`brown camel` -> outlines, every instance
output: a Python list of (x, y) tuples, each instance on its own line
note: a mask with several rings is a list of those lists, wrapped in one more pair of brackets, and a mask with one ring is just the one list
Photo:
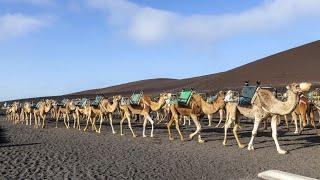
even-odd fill
[(307, 83), (302, 83), (299, 85), (294, 83), (287, 86), (287, 101), (281, 101), (276, 98), (272, 92), (266, 89), (258, 88), (255, 93), (251, 101), (252, 105), (251, 109), (238, 106), (238, 103), (227, 103), (226, 107), (227, 111), (227, 121), (225, 127), (225, 135), (223, 144), (225, 145), (227, 141), (227, 131), (229, 127), (232, 123), (235, 123), (234, 130), (233, 129), (234, 135), (240, 148), (244, 147), (239, 140), (237, 133), (237, 130), (240, 124), (239, 120), (237, 118), (237, 110), (244, 116), (249, 118), (254, 119), (254, 127), (252, 131), (252, 136), (250, 141), (248, 145), (248, 150), (253, 150), (253, 142), (254, 138), (257, 134), (257, 132), (260, 122), (268, 117), (272, 117), (271, 122), (272, 132), (272, 136), (275, 142), (277, 149), (278, 153), (282, 154), (286, 154), (288, 152), (280, 148), (277, 137), (277, 115), (283, 115), (290, 114), (295, 108), (298, 103), (299, 99), (298, 94), (302, 92), (307, 91), (310, 89), (311, 84)]
[(170, 106), (170, 110), (172, 115), (170, 120), (167, 125), (169, 136), (169, 140), (173, 140), (173, 139), (170, 128), (174, 121), (177, 130), (180, 136), (181, 141), (182, 140), (184, 139), (180, 130), (179, 125), (179, 115), (186, 116), (190, 116), (196, 126), (196, 131), (188, 136), (191, 139), (196, 135), (198, 134), (198, 141), (199, 143), (203, 143), (205, 141), (201, 139), (200, 130), (201, 132), (201, 125), (199, 119), (199, 118), (203, 113), (206, 114), (212, 114), (216, 112), (223, 106), (224, 106), (224, 101), (225, 93), (221, 90), (217, 95), (217, 99), (211, 104), (203, 100), (202, 96), (195, 92), (192, 92), (192, 95), (188, 104), (189, 105), (181, 105), (178, 103), (173, 104)]
[(47, 101), (42, 101), (38, 102), (37, 107), (37, 108), (33, 110), (34, 117), (35, 121), (35, 123), (34, 127), (37, 128), (41, 125), (41, 118), (42, 120), (42, 128), (45, 128), (46, 122), (46, 117), (47, 113), (49, 113), (53, 106), (52, 105), (53, 101), (51, 100), (45, 100)]
[[(295, 134), (301, 134), (303, 130), (307, 123), (307, 118), (309, 118), (311, 122), (311, 124), (316, 130), (316, 126), (314, 120), (314, 111), (311, 109), (312, 107), (311, 103), (308, 102), (308, 98), (302, 94), (301, 93), (299, 102), (298, 104), (294, 111), (291, 114), (293, 119), (295, 123)], [(299, 129), (297, 120), (299, 116), (300, 131)]]
[[(118, 96), (113, 96), (113, 100), (112, 103), (107, 99), (103, 99), (100, 104), (99, 106), (103, 109), (103, 115), (105, 115), (109, 117), (110, 125), (112, 129), (112, 133), (115, 134), (116, 132), (114, 131), (113, 122), (113, 115), (116, 111), (118, 107), (120, 101), (122, 97), (121, 95), (116, 95)], [(98, 130), (97, 131), (99, 134), (101, 131), (101, 126), (104, 118), (102, 117), (100, 120), (100, 125)]]
[(76, 105), (75, 114), (76, 118), (75, 118), (76, 120), (74, 122), (74, 128), (79, 129), (77, 130), (81, 130), (80, 124), (80, 120), (81, 118), (83, 119), (87, 117), (88, 117), (90, 109), (90, 101), (89, 103), (88, 99), (83, 99), (81, 103), (83, 104)]
[(141, 99), (138, 105), (131, 105), (130, 103), (126, 105), (121, 105), (120, 107), (124, 112), (124, 116), (121, 120), (120, 123), (120, 127), (121, 135), (123, 135), (122, 130), (122, 125), (125, 119), (127, 119), (129, 127), (134, 137), (135, 137), (135, 135), (131, 127), (131, 115), (142, 115), (144, 116), (143, 129), (143, 137), (146, 137), (145, 132), (146, 125), (147, 123), (147, 119), (151, 124), (151, 130), (150, 137), (154, 137), (153, 130), (154, 132), (154, 122), (150, 116), (150, 112), (153, 111), (157, 111), (162, 108), (165, 104), (167, 99), (169, 99), (171, 95), (170, 93), (164, 93), (160, 94), (158, 102), (151, 101), (151, 97), (146, 95), (142, 94)]
[(32, 119), (33, 109), (35, 108), (33, 108), (31, 103), (29, 102), (25, 102), (23, 106), (22, 111), (24, 115), (24, 119), (26, 123), (26, 125), (32, 125)]
[(56, 116), (56, 129), (58, 126), (58, 121), (61, 115), (63, 116), (64, 122), (65, 125), (68, 130), (70, 127), (70, 117), (69, 115), (73, 112), (75, 111), (76, 107), (73, 100), (65, 100), (64, 105), (60, 106), (59, 106)]

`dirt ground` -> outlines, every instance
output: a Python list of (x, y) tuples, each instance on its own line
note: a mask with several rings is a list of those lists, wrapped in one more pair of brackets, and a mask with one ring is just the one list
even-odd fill
[[(266, 170), (275, 169), (298, 174), (315, 178), (320, 178), (319, 156), (320, 148), (320, 137), (315, 135), (314, 130), (308, 129), (299, 136), (287, 131), (283, 126), (279, 127), (279, 142), (284, 149), (290, 152), (286, 155), (278, 155), (271, 134), (270, 124), (268, 130), (260, 129), (255, 141), (255, 150), (239, 149), (230, 131), (229, 136), (229, 142), (227, 146), (222, 146), (223, 128), (206, 127), (207, 121), (203, 122), (203, 129), (202, 134), (207, 143), (199, 144), (194, 140), (181, 142), (174, 127), (173, 130), (176, 140), (168, 141), (166, 126), (162, 125), (156, 125), (154, 138), (141, 138), (142, 130), (141, 123), (133, 125), (135, 132), (140, 136), (133, 138), (128, 128), (125, 129), (125, 136), (111, 134), (111, 129), (108, 123), (103, 124), (102, 134), (87, 132), (64, 128), (61, 121), (58, 128), (54, 128), (54, 122), (49, 120), (46, 129), (35, 129), (30, 126), (22, 125), (13, 125), (0, 116), (0, 179), (132, 179), (257, 179), (258, 173)], [(252, 122), (244, 120), (240, 132), (242, 143), (248, 143), (251, 135)], [(196, 128), (192, 125), (182, 128), (185, 137)], [(116, 121), (115, 129), (119, 132), (119, 126)], [(150, 129), (146, 132), (150, 134)]]

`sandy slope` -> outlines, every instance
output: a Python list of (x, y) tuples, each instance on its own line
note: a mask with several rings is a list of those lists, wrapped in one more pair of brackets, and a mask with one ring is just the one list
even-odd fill
[[(60, 125), (59, 129), (54, 128), (53, 122), (49, 122), (49, 126), (45, 129), (35, 129), (21, 125), (13, 125), (0, 118), (0, 179), (37, 178), (60, 179), (64, 178), (77, 179), (195, 179), (255, 179), (260, 171), (271, 169), (277, 169), (309, 176), (320, 179), (319, 167), (320, 137), (313, 135), (313, 131), (309, 130), (300, 136), (296, 136), (291, 133), (286, 133), (284, 129), (280, 129), (280, 143), (286, 149), (291, 151), (288, 155), (278, 155), (275, 149), (270, 130), (265, 131), (261, 130), (259, 135), (256, 139), (255, 151), (239, 150), (233, 138), (229, 141), (229, 146), (223, 148), (222, 143), (223, 134), (221, 129), (204, 127), (203, 134), (208, 143), (198, 144), (194, 141), (181, 142), (177, 139), (171, 143), (167, 138), (167, 130), (159, 124), (155, 131), (156, 138), (141, 138), (141, 125), (135, 125), (135, 130), (140, 137), (133, 138), (129, 135), (129, 131), (125, 128), (126, 136), (112, 135), (110, 127), (105, 123), (102, 134), (96, 134), (91, 132), (85, 133), (73, 129), (67, 130)], [(252, 123), (243, 124), (244, 128), (241, 132), (243, 142), (248, 142)], [(193, 127), (183, 129), (185, 137)], [(119, 125), (115, 127), (119, 132)], [(176, 138), (178, 133), (174, 131)]]

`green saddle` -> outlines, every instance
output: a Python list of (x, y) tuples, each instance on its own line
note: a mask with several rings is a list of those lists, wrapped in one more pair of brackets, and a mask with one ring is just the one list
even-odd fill
[(100, 103), (103, 98), (102, 96), (96, 96), (95, 100), (93, 101), (92, 101), (91, 105), (94, 106), (99, 106)]
[(56, 105), (60, 107), (65, 107), (66, 103), (67, 103), (67, 99), (64, 99), (59, 103)]
[(85, 98), (83, 98), (80, 100), (75, 101), (75, 105), (79, 107), (84, 107), (84, 106), (87, 101), (87, 99)]
[(183, 89), (182, 92), (181, 92), (179, 97), (178, 100), (177, 99), (179, 105), (187, 106), (188, 105), (190, 100), (192, 96), (192, 92), (194, 92), (190, 89)]
[(131, 97), (130, 100), (130, 104), (135, 105), (139, 105), (140, 103), (141, 98), (143, 94), (142, 90), (141, 92), (138, 93), (134, 92)]
[(257, 87), (258, 86), (244, 86), (240, 95), (239, 101), (239, 105), (243, 105), (246, 106), (251, 105), (251, 101), (256, 91)]

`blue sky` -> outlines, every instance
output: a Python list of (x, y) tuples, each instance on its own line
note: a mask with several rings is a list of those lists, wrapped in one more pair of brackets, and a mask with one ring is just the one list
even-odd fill
[(215, 73), (228, 70), (275, 53), (320, 39), (320, 0), (228, 0), (118, 0), (0, 0), (0, 60), (2, 68), (2, 79), (0, 83), (0, 100), (49, 95), (59, 95), (87, 89), (106, 87), (131, 81), (154, 78), (184, 78)]

